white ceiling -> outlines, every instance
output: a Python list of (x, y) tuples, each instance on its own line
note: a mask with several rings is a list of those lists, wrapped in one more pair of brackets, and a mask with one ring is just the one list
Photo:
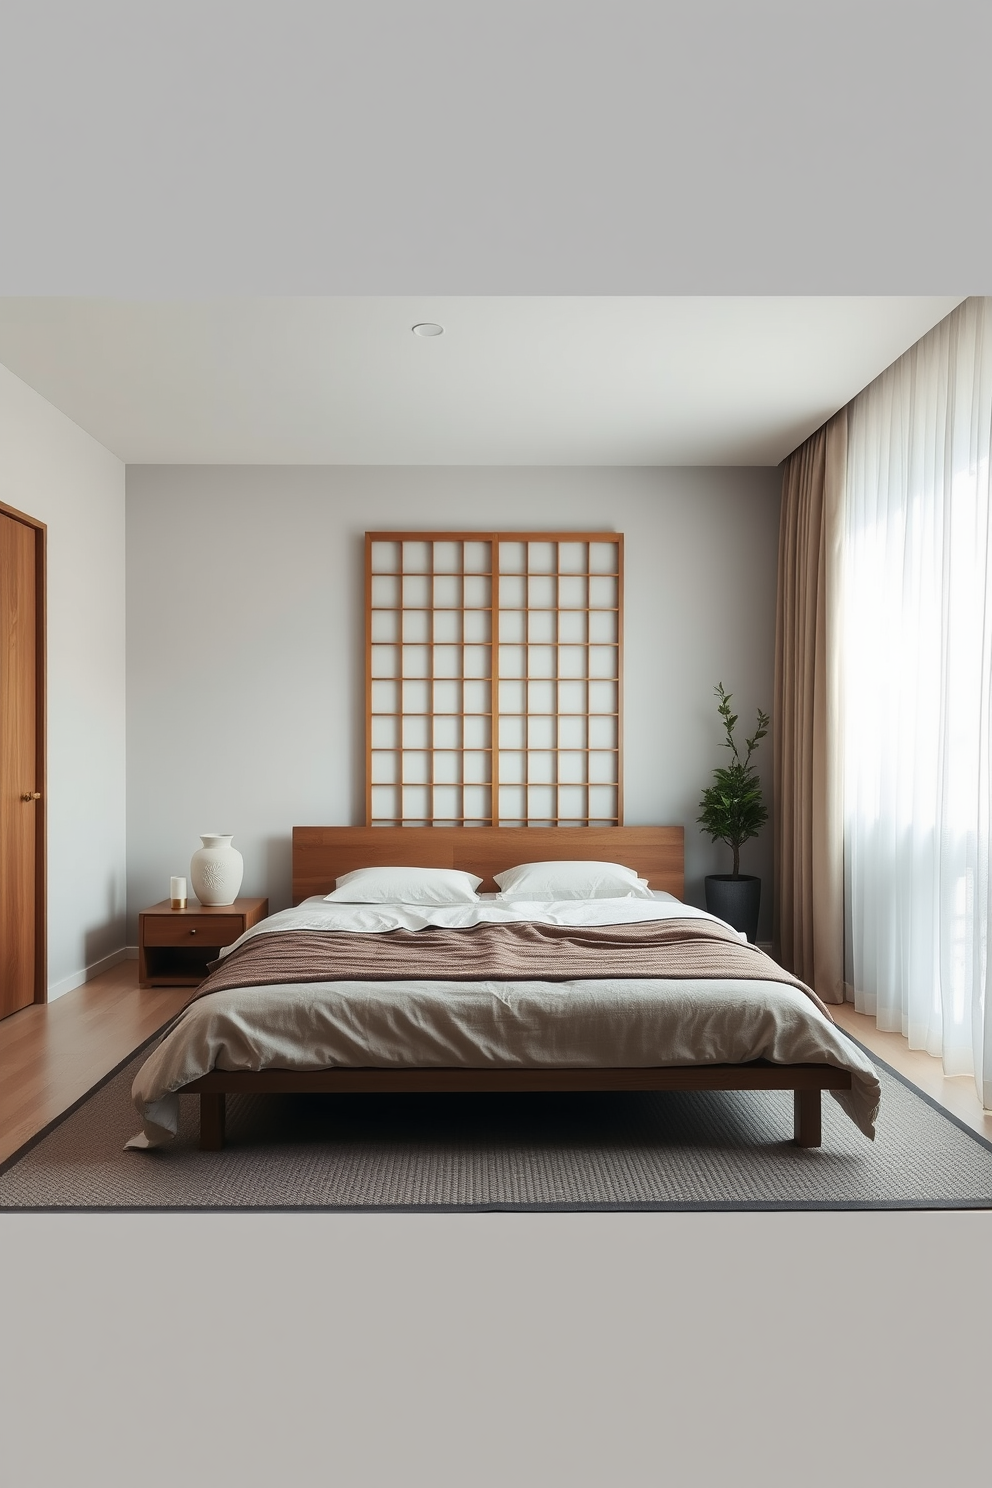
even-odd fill
[[(774, 465), (959, 303), (956, 297), (422, 297), (282, 298), (144, 302), (104, 299), (0, 298), (0, 361), (127, 463), (659, 465)], [(422, 340), (410, 327), (433, 320), (445, 327), (443, 336)]]

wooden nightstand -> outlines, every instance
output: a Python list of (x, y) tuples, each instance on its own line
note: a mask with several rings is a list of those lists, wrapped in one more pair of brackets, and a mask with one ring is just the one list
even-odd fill
[(184, 910), (172, 910), (167, 899), (139, 913), (138, 946), (139, 987), (198, 985), (207, 975), (207, 963), (215, 958), (222, 947), (229, 945), (245, 931), (268, 915), (268, 898), (243, 897), (226, 906), (206, 906), (194, 901)]

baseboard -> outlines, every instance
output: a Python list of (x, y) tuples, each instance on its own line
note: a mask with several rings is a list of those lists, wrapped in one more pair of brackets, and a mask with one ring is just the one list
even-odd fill
[(126, 959), (133, 960), (138, 960), (138, 945), (129, 945), (125, 947)]
[[(79, 987), (127, 959), (129, 947), (122, 947), (109, 955), (56, 983), (48, 985), (48, 1003)], [(133, 954), (137, 955), (137, 947)]]

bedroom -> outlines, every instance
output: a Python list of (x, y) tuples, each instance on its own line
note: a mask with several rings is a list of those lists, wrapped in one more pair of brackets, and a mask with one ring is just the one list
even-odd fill
[[(462, 1294), (474, 1297), (472, 1312), (476, 1319), (485, 1319), (494, 1357), (504, 1361), (513, 1355), (521, 1366), (510, 1381), (503, 1374), (501, 1383), (483, 1362), (476, 1377), (509, 1393), (509, 1407), (536, 1437), (549, 1417), (574, 1433), (575, 1446), (567, 1442), (562, 1450), (573, 1465), (575, 1482), (584, 1477), (583, 1463), (579, 1460), (578, 1443), (588, 1441), (573, 1408), (578, 1401), (587, 1409), (610, 1413), (619, 1441), (619, 1476), (633, 1479), (651, 1458), (650, 1433), (645, 1432), (643, 1421), (652, 1419), (655, 1374), (649, 1367), (667, 1368), (645, 1339), (643, 1350), (632, 1343), (632, 1334), (655, 1339), (675, 1333), (688, 1344), (680, 1353), (678, 1369), (665, 1372), (672, 1400), (685, 1410), (689, 1433), (700, 1437), (708, 1429), (701, 1408), (678, 1382), (682, 1374), (698, 1379), (702, 1370), (711, 1389), (727, 1397), (729, 1434), (739, 1439), (753, 1431), (753, 1419), (762, 1412), (762, 1397), (750, 1386), (749, 1365), (753, 1358), (755, 1334), (769, 1335), (784, 1345), (781, 1319), (770, 1316), (766, 1300), (758, 1314), (744, 1306), (733, 1281), (727, 1239), (714, 1242), (699, 1227), (685, 1227), (667, 1237), (666, 1266), (659, 1267), (658, 1244), (635, 1226), (625, 1226), (622, 1259), (617, 1256), (617, 1246), (586, 1231), (586, 1239), (572, 1231), (569, 1252), (564, 1256), (557, 1235), (534, 1225), (525, 1258), (518, 1251), (513, 1237), (501, 1236), (502, 1265), (517, 1277), (524, 1265), (545, 1277), (546, 1297), (527, 1302), (532, 1317), (585, 1361), (586, 1378), (567, 1409), (564, 1401), (550, 1400), (533, 1367), (512, 1354), (513, 1299), (480, 1286), (467, 1267), (468, 1257), (458, 1255), (458, 1245), (437, 1241), (438, 1249), (427, 1261), (408, 1228), (403, 1233), (405, 1255), (397, 1255), (387, 1240), (367, 1227), (349, 1232), (375, 1269), (375, 1306), (391, 1316), (398, 1333), (391, 1356), (379, 1362), (376, 1397), (381, 1402), (383, 1392), (396, 1398), (413, 1371), (424, 1366), (423, 1347), (418, 1347), (418, 1337), (454, 1336), (447, 1322), (432, 1324), (418, 1300), (418, 1280), (436, 1264), (449, 1267), (462, 1283)], [(70, 550), (63, 552), (63, 583), (59, 591), (67, 596), (63, 634), (69, 639), (62, 676), (65, 684), (63, 722), (80, 727), (78, 737), (87, 738), (87, 728), (95, 718), (115, 718), (114, 728), (105, 731), (87, 759), (76, 760), (69, 741), (62, 757), (65, 779), (80, 781), (80, 791), (102, 791), (98, 828), (81, 847), (69, 833), (63, 840), (61, 862), (79, 874), (67, 877), (59, 924), (68, 923), (64, 915), (77, 915), (76, 926), (105, 926), (121, 914), (123, 886), (106, 867), (97, 901), (77, 905), (86, 880), (87, 855), (94, 847), (104, 854), (102, 862), (120, 862), (124, 799), (119, 785), (121, 692), (114, 679), (120, 677), (121, 630), (112, 622), (124, 603), (120, 584), (120, 529), (113, 514), (123, 499), (120, 473), (113, 463), (100, 464), (100, 455), (92, 455), (95, 487), (93, 506), (84, 521), (81, 512), (74, 515)], [(92, 1316), (112, 1315), (119, 1287), (109, 1272), (105, 1280), (101, 1268), (105, 1264), (126, 1275), (130, 1287), (151, 1263), (159, 1279), (158, 1293), (162, 1307), (181, 1305), (165, 1276), (192, 1269), (187, 1264), (195, 1250), (209, 1266), (224, 1262), (240, 1274), (238, 1257), (231, 1255), (222, 1235), (208, 1225), (197, 1230), (180, 1224), (158, 1228), (137, 1219), (127, 1228), (127, 1237), (115, 1238), (113, 1226), (21, 1227), (25, 1245), (30, 1245), (45, 1300), (40, 1314), (42, 1325), (34, 1331), (50, 1345), (48, 1365), (32, 1354), (31, 1377), (37, 1382), (37, 1395), (52, 1397), (46, 1386), (58, 1381), (63, 1418), (73, 1423), (75, 1439), (96, 1448), (95, 1421), (106, 1422), (106, 1397), (97, 1396), (88, 1381), (86, 1363), (93, 1358)], [(691, 1262), (704, 1275), (710, 1306), (724, 1318), (740, 1319), (747, 1313), (752, 1328), (749, 1346), (738, 1331), (722, 1359), (701, 1344), (691, 1333), (691, 1319), (666, 1285), (661, 1295), (645, 1289), (645, 1277), (661, 1272), (670, 1275), (672, 1266), (683, 1267)], [(892, 1338), (904, 1345), (909, 1277), (901, 1272), (899, 1257), (891, 1257), (885, 1277), (875, 1279), (873, 1289), (879, 1306), (871, 1313), (882, 1334), (877, 1344), (892, 1364)], [(792, 1228), (789, 1236), (800, 1235), (807, 1263), (835, 1276), (840, 1269), (845, 1287), (857, 1286), (852, 1268), (836, 1260), (846, 1250), (851, 1231), (822, 1220), (816, 1226)], [(733, 1235), (734, 1255), (744, 1258), (753, 1275), (768, 1277), (767, 1258), (773, 1254), (776, 1271), (793, 1264), (764, 1230), (765, 1239), (749, 1250), (739, 1227), (725, 1229), (722, 1235)], [(133, 1421), (140, 1418), (147, 1386), (132, 1381), (109, 1354), (96, 1350), (102, 1369), (117, 1400), (124, 1398), (133, 1409)], [(913, 1481), (916, 1463), (930, 1454), (917, 1443), (911, 1453), (912, 1432), (896, 1443), (886, 1461), (877, 1460), (876, 1473), (898, 1472), (903, 1481)], [(301, 1441), (308, 1436), (305, 1415), (310, 1404), (316, 1404), (311, 1384), (308, 1387), (295, 1369), (289, 1371), (300, 1393), (294, 1398), (276, 1383), (273, 1387), (281, 1407), (291, 1413)], [(773, 1382), (795, 1406), (793, 1418), (814, 1424), (803, 1403), (807, 1398), (793, 1383), (794, 1352), (787, 1372), (778, 1365), (769, 1351), (765, 1383)], [(759, 291), (769, 262), (776, 288), (795, 283), (788, 278), (787, 253), (776, 256), (770, 233), (761, 239), (762, 264), (746, 288)], [(953, 270), (929, 275), (916, 267), (909, 275), (912, 289), (944, 283), (981, 284), (981, 271), (976, 264), (970, 272), (957, 265)], [(865, 260), (863, 240), (859, 249), (864, 276), (859, 284), (891, 284), (889, 245), (887, 239)], [(350, 1391), (345, 1373), (339, 1369), (333, 1377), (342, 1394), (355, 1402), (356, 1435), (375, 1433), (377, 1409)], [(47, 459), (58, 459), (58, 451), (87, 442), (75, 431), (51, 425), (39, 429)], [(208, 1370), (189, 1363), (188, 1351), (179, 1371), (184, 1382), (177, 1387), (182, 1400), (195, 1409), (186, 1381), (207, 1381)], [(81, 559), (91, 564), (91, 575), (101, 575), (98, 597), (104, 614), (83, 607), (94, 585), (85, 585), (76, 566)], [(568, 1323), (566, 1292), (581, 1286), (588, 1302), (580, 1327)], [(310, 1266), (321, 1242), (304, 1224), (296, 1233), (301, 1254)], [(422, 1420), (405, 1410), (414, 1449), (427, 1447), (426, 1411)], [(612, 1278), (612, 1306), (590, 1285), (588, 1267)], [(250, 1248), (256, 1273), (264, 1257), (276, 1254), (267, 1240), (240, 1242)], [(244, 1397), (261, 1407), (266, 1395), (257, 1383), (238, 1375)], [(114, 952), (115, 942), (98, 938), (87, 952), (84, 965)], [(128, 284), (127, 267), (112, 245), (106, 245), (119, 284)], [(457, 1397), (463, 1403), (465, 1421), (479, 1423), (478, 1411), (467, 1388)], [(244, 1355), (252, 1355), (251, 1334), (236, 1324), (230, 1326)], [(287, 1451), (292, 1466), (305, 1476), (307, 1459), (292, 1443)], [(64, 506), (71, 511), (78, 492), (79, 465), (74, 488), (68, 481), (63, 486)], [(60, 977), (71, 977), (80, 964), (75, 955), (65, 954)], [(591, 1331), (597, 1337), (601, 1356), (591, 1360), (583, 1346)], [(510, 1467), (500, 1444), (493, 1444), (492, 1467)], [(546, 1480), (554, 1480), (551, 1447), (535, 1459), (547, 1466)], [(89, 616), (92, 629), (73, 631), (72, 614)], [(828, 1346), (825, 1368), (840, 1364), (845, 1354)], [(558, 1350), (535, 1348), (535, 1361), (552, 1357), (561, 1366)], [(595, 280), (585, 259), (578, 271), (584, 287)], [(954, 1398), (970, 1401), (970, 1386), (958, 1380)], [(114, 656), (112, 675), (99, 665), (95, 656)], [(476, 1231), (472, 1241), (476, 1262), (486, 1242)], [(949, 1404), (951, 1395), (945, 1392), (945, 1378), (930, 1385)], [(930, 1336), (935, 1354), (941, 1349), (944, 1335), (937, 1329)], [(827, 289), (839, 287), (832, 269), (821, 276)], [(107, 1259), (94, 1262), (93, 1235), (99, 1233), (100, 1254)], [(450, 1440), (463, 1441), (463, 1428), (452, 1425)], [(889, 1406), (896, 1405), (889, 1383), (882, 1384)], [(230, 1402), (225, 1383), (212, 1398)], [(924, 1331), (918, 1315), (912, 1323), (918, 1340)], [(180, 239), (172, 246), (179, 258), (187, 251)], [(78, 1393), (77, 1404), (68, 1400), (70, 1380)], [(100, 268), (88, 280), (98, 293)], [(90, 1319), (90, 1332), (69, 1320)], [(605, 1471), (606, 1463), (596, 1450), (592, 1460)], [(293, 1295), (301, 1307), (309, 1305), (302, 1291)], [(175, 1454), (163, 1443), (162, 1456), (167, 1461)], [(339, 1238), (339, 1258), (351, 1241)], [(558, 1266), (558, 1278), (549, 1280), (549, 1266)], [(159, 1312), (159, 1304), (147, 1297), (144, 1304)], [(44, 425), (42, 414), (34, 412), (35, 426)], [(703, 240), (694, 238), (695, 252), (702, 252)], [(450, 1385), (458, 1385), (451, 1371), (445, 1372)], [(556, 287), (561, 285), (560, 273), (550, 275)], [(442, 1455), (441, 1462), (454, 1469), (454, 1461)], [(776, 91), (772, 79), (767, 80), (770, 97)], [(140, 1428), (134, 1427), (130, 1440), (136, 1443)], [(697, 1475), (688, 1466), (684, 1476), (689, 1480)], [(754, 683), (754, 701), (764, 700)], [(659, 281), (649, 276), (643, 280), (653, 287)], [(952, 1376), (948, 1371), (946, 1391), (951, 1392)], [(525, 1398), (528, 1381), (534, 1396)], [(361, 1334), (352, 1334), (362, 1349)], [(184, 838), (183, 860), (189, 855)], [(52, 722), (52, 741), (55, 742), (55, 719)], [(781, 1430), (788, 1434), (789, 1426), (783, 1422)]]
[[(625, 535), (623, 818), (627, 824), (684, 823), (688, 903), (703, 906), (703, 875), (727, 869), (727, 850), (695, 829), (696, 804), (720, 748), (712, 685), (726, 676), (745, 715), (772, 699), (781, 458), (955, 306), (946, 298), (870, 300), (427, 299), (255, 301), (195, 305), (16, 300), (0, 304), (7, 409), (8, 491), (23, 490), (22, 508), (49, 519), (50, 786), (49, 791), (50, 1002), (137, 952), (139, 912), (159, 900), (170, 874), (184, 873), (204, 822), (227, 820), (247, 861), (243, 894), (266, 897), (272, 913), (290, 904), (290, 828), (300, 823), (362, 823), (365, 805), (362, 542), (364, 529), (486, 527), (497, 512), (503, 530), (617, 529)], [(102, 483), (104, 534), (77, 500), (70, 518), (98, 538), (99, 602), (68, 602), (79, 542), (59, 512), (55, 433)], [(772, 830), (746, 845), (745, 867), (765, 881), (758, 939), (772, 941)], [(68, 728), (61, 720), (89, 670), (88, 695), (117, 698)], [(444, 336), (420, 339), (410, 328), (431, 316), (444, 321)], [(121, 530), (126, 528), (126, 614), (121, 617)], [(770, 749), (759, 756), (765, 793), (771, 796)], [(122, 841), (125, 740), (126, 729), (127, 842)], [(64, 414), (100, 438), (90, 445)]]

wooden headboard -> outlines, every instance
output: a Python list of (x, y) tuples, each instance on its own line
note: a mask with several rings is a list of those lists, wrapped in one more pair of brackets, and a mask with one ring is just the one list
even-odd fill
[(294, 905), (310, 895), (329, 893), (337, 877), (362, 866), (395, 866), (452, 867), (484, 876), (481, 892), (494, 892), (493, 875), (523, 862), (562, 859), (587, 859), (621, 863), (636, 870), (654, 889), (666, 891), (682, 899), (684, 884), (684, 829), (680, 826), (611, 827), (477, 827), (294, 827), (293, 836), (292, 892)]

